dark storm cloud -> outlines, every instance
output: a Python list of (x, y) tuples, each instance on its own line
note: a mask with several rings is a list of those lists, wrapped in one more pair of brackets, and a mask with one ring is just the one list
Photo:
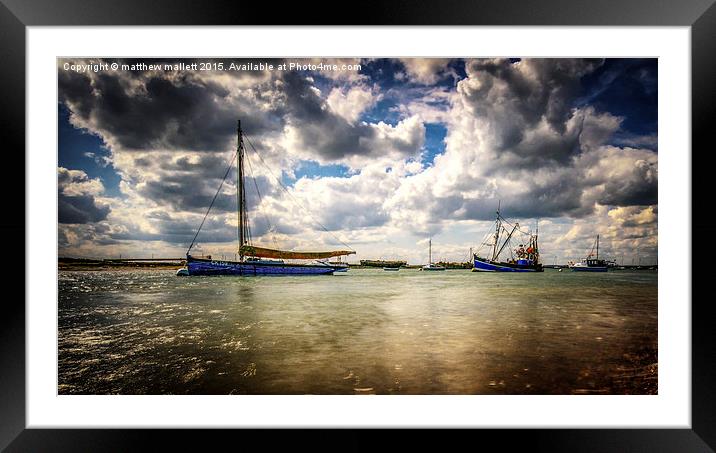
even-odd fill
[(96, 206), (94, 197), (89, 195), (79, 196), (66, 196), (60, 193), (58, 200), (58, 217), (59, 223), (74, 224), (82, 224), (104, 220), (110, 212), (109, 206)]
[[(157, 203), (170, 206), (176, 210), (181, 211), (199, 212), (204, 211), (209, 207), (216, 192), (216, 188), (211, 187), (199, 178), (189, 177), (180, 182), (164, 181), (148, 181), (138, 190), (140, 195)], [(212, 208), (217, 211), (236, 211), (236, 196), (221, 192), (217, 197)]]
[[(574, 101), (581, 93), (580, 77), (591, 72), (601, 64), (603, 60), (561, 59), (528, 59), (515, 64), (509, 60), (472, 60), (468, 66), (471, 73), (487, 72), (491, 77), (485, 88), (475, 92), (474, 101), (483, 101), (488, 90), (493, 86), (495, 79), (506, 83), (506, 97), (501, 101), (512, 107), (524, 124), (533, 126), (544, 117), (557, 132), (563, 133), (566, 120), (569, 118)], [(516, 70), (517, 65), (529, 65), (529, 71)]]
[[(257, 109), (249, 99), (231, 97), (229, 92), (222, 86), (209, 80), (193, 76), (191, 72), (147, 75), (142, 73), (122, 72), (116, 73), (102, 72), (89, 76), (69, 71), (59, 70), (59, 97), (85, 124), (91, 125), (94, 130), (126, 150), (172, 149), (200, 151), (222, 151), (235, 145), (237, 120), (242, 119), (242, 128), (253, 134), (259, 135), (268, 128), (282, 127), (280, 117), (267, 118), (267, 113)], [(254, 86), (253, 94), (260, 97), (260, 89)]]
[(330, 110), (321, 97), (313, 88), (312, 82), (298, 72), (289, 72), (284, 75), (284, 94), (286, 98), (286, 108), (291, 122), (297, 129), (302, 146), (326, 161), (336, 161), (346, 157), (355, 156), (364, 156), (390, 149), (396, 150), (406, 155), (417, 151), (418, 146), (416, 137), (410, 137), (406, 140), (401, 138), (379, 138), (375, 129), (367, 124), (360, 122), (352, 123)]
[[(467, 71), (476, 83), (462, 83), (460, 89), (464, 99), (468, 102), (475, 115), (489, 121), (492, 134), (498, 151), (513, 153), (519, 156), (535, 156), (538, 160), (532, 159), (533, 165), (552, 160), (564, 161), (575, 151), (576, 135), (567, 131), (567, 122), (571, 117), (575, 102), (582, 93), (580, 79), (600, 65), (603, 60), (559, 59), (529, 59), (515, 63), (505, 59), (489, 60), (480, 59), (467, 62)], [(544, 119), (557, 135), (549, 144), (542, 140), (530, 141), (525, 133), (536, 127)]]
[[(235, 167), (231, 168), (223, 184), (222, 177), (226, 174), (228, 162), (220, 156), (201, 156), (197, 162), (191, 162), (186, 158), (181, 158), (161, 165), (162, 174), (159, 179), (147, 181), (137, 189), (140, 195), (162, 205), (171, 206), (175, 211), (202, 212), (209, 208), (216, 193), (221, 185), (221, 191), (213, 202), (212, 210), (220, 212), (229, 212), (237, 210), (236, 186), (236, 172)], [(247, 205), (249, 209), (255, 209), (260, 203), (261, 197), (275, 195), (277, 189), (266, 176), (258, 175), (249, 175), (245, 179), (245, 188)]]
[(563, 135), (548, 135), (536, 134), (537, 136), (531, 139), (524, 138), (509, 149), (510, 153), (503, 155), (501, 161), (501, 167), (509, 169), (519, 168), (526, 169), (534, 169), (549, 165), (567, 165), (572, 157), (576, 155), (581, 151), (579, 130), (565, 132)]
[(286, 103), (287, 109), (298, 129), (303, 146), (312, 150), (325, 159), (330, 160), (336, 160), (349, 155), (366, 154), (370, 152), (361, 142), (361, 138), (374, 139), (375, 132), (369, 126), (361, 124), (352, 125), (345, 119), (328, 110), (319, 95), (312, 90), (312, 85), (305, 77), (296, 72), (290, 72), (284, 76)]
[(97, 222), (106, 219), (111, 210), (109, 206), (98, 205), (93, 194), (81, 185), (91, 182), (84, 172), (76, 170), (70, 170), (60, 167), (58, 170), (58, 219), (59, 223), (70, 224), (83, 224)]
[(658, 200), (658, 185), (656, 163), (651, 163), (644, 161), (638, 161), (635, 165), (634, 171), (626, 178), (612, 179), (606, 182), (603, 193), (599, 200), (600, 204), (622, 206), (645, 205), (657, 204)]
[(220, 100), (225, 96), (223, 90), (216, 90), (211, 86), (203, 86), (189, 81), (179, 84), (156, 77), (147, 80), (144, 85), (145, 92), (140, 95), (129, 94), (119, 81), (118, 77), (107, 74), (99, 74), (94, 81), (94, 89), (89, 99), (73, 97), (60, 86), (65, 100), (73, 106), (78, 105), (82, 106), (80, 111), (90, 109), (86, 117), (91, 119), (101, 130), (113, 137), (119, 145), (125, 149), (143, 150), (160, 148), (167, 149), (214, 150), (225, 149), (235, 129), (236, 113), (222, 107)]
[(431, 208), (431, 218), (437, 219), (444, 218), (452, 218), (458, 220), (494, 220), (498, 204), (502, 207), (503, 212), (509, 212), (509, 218), (520, 218), (557, 217), (565, 215), (572, 217), (582, 217), (592, 212), (593, 206), (585, 207), (582, 202), (582, 188), (577, 182), (578, 176), (574, 175), (556, 179), (547, 183), (539, 184), (532, 182), (528, 183), (526, 190), (518, 195), (505, 195), (498, 198), (466, 198), (459, 194), (450, 196), (437, 198)]
[[(159, 240), (178, 245), (188, 246), (196, 233), (202, 216), (196, 216), (191, 220), (183, 220), (174, 218), (166, 212), (155, 216), (152, 223), (158, 230), (157, 234), (147, 235), (141, 232), (133, 232), (121, 236), (122, 239), (138, 239), (137, 235), (146, 239)], [(205, 242), (213, 243), (218, 242), (226, 243), (231, 242), (238, 242), (238, 232), (236, 226), (227, 224), (222, 217), (214, 216), (210, 214), (196, 238), (198, 244)], [(251, 227), (251, 237), (256, 238), (273, 233), (288, 234), (294, 234), (299, 231), (289, 226), (274, 226), (271, 219), (259, 213), (250, 213)]]
[[(168, 213), (160, 211), (153, 211), (149, 217), (153, 226), (157, 232), (148, 232), (141, 230), (134, 226), (130, 226), (119, 231), (98, 228), (101, 224), (96, 225), (91, 229), (85, 232), (85, 239), (93, 242), (109, 244), (128, 240), (151, 241), (162, 241), (172, 245), (188, 247), (196, 233), (203, 215), (194, 216), (191, 220), (174, 218)], [(221, 217), (209, 216), (196, 239), (197, 243), (206, 242), (229, 242), (237, 240), (237, 232), (236, 228), (226, 224)]]
[(88, 118), (94, 107), (95, 101), (91, 81), (89, 77), (83, 74), (73, 72), (58, 70), (58, 89), (60, 101), (71, 101), (73, 106), (74, 113), (84, 118)]

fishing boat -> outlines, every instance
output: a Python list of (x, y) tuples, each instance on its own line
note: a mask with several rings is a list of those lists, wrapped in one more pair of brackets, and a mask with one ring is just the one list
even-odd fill
[(429, 239), (429, 264), (422, 267), (421, 266), (421, 270), (426, 271), (444, 271), (446, 268), (442, 266), (435, 264), (432, 263), (431, 241), (431, 239)]
[[(540, 261), (538, 242), (538, 228), (536, 234), (532, 234), (522, 231), (518, 223), (511, 223), (500, 214), (499, 205), (496, 212), (495, 231), (491, 245), (489, 258), (480, 257), (477, 253), (473, 255), (473, 272), (543, 272), (543, 267)], [(512, 248), (511, 243), (516, 233), (529, 237), (528, 241)], [(508, 250), (511, 257), (500, 261), (500, 255)], [(508, 231), (505, 225), (512, 228)]]
[[(602, 259), (599, 259), (599, 235), (597, 235), (595, 245), (594, 244), (588, 255), (580, 261), (576, 263), (569, 263), (569, 266), (572, 271), (579, 272), (607, 272), (609, 267), (609, 263)], [(596, 247), (596, 255), (594, 252)]]
[[(246, 199), (244, 162), (246, 157), (241, 122), (238, 120), (237, 129), (238, 142), (236, 152), (212, 201), (186, 253), (186, 267), (177, 271), (177, 275), (238, 275), (242, 276), (267, 275), (326, 275), (349, 270), (346, 263), (334, 264), (324, 260), (331, 258), (354, 254), (354, 250), (312, 251), (291, 251), (255, 246), (252, 242)], [(237, 173), (237, 201), (238, 225), (237, 232), (239, 261), (216, 260), (209, 257), (192, 256), (190, 252), (203, 225), (233, 165), (236, 160)], [(297, 262), (285, 260), (299, 260)]]

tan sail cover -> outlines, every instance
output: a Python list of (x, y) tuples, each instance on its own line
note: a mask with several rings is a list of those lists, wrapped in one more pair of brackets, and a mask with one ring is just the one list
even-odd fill
[(245, 245), (240, 248), (241, 255), (265, 258), (288, 259), (317, 259), (354, 254), (357, 252), (341, 250), (336, 251), (314, 252), (287, 251), (251, 246)]

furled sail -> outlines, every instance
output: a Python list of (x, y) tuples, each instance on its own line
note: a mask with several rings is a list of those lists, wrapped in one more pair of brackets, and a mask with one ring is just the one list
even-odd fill
[(241, 255), (248, 256), (265, 258), (288, 259), (319, 259), (345, 255), (355, 254), (355, 251), (340, 250), (334, 251), (312, 252), (288, 251), (279, 250), (246, 245), (242, 245), (240, 249)]

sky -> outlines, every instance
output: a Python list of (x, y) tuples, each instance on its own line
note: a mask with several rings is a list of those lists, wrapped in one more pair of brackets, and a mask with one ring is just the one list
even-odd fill
[(236, 171), (232, 168), (221, 184), (237, 145), (236, 124), (240, 119), (246, 140), (247, 200), (253, 244), (292, 250), (353, 249), (349, 262), (365, 259), (403, 259), (414, 265), (428, 262), (428, 240), (432, 238), (433, 260), (467, 261), (470, 249), (485, 256), (499, 203), (501, 215), (538, 235), (543, 263), (563, 263), (585, 257), (600, 234), (600, 256), (628, 264), (656, 264), (658, 241), (657, 59), (364, 59), (58, 59), (58, 256), (100, 258), (183, 257), (219, 187), (219, 193), (191, 253), (233, 258), (237, 250)]

